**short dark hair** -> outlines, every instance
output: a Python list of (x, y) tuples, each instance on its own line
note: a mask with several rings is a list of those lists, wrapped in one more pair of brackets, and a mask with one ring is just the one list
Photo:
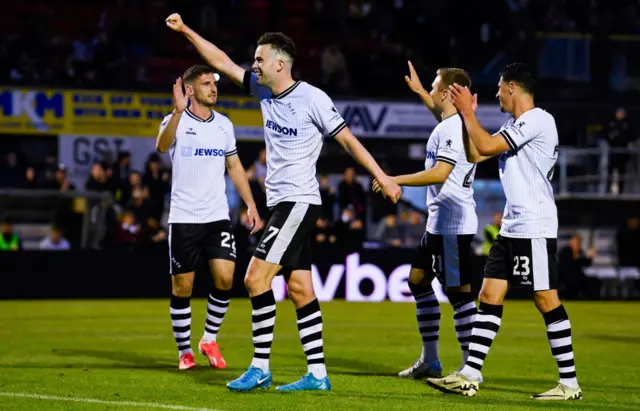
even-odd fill
[(258, 46), (263, 45), (268, 45), (274, 48), (279, 52), (288, 55), (294, 62), (297, 56), (295, 42), (289, 37), (281, 32), (266, 32), (258, 39), (257, 44)]
[(207, 65), (199, 65), (195, 65), (188, 68), (184, 73), (182, 77), (183, 83), (188, 83), (192, 82), (197, 79), (200, 75), (214, 73), (214, 69)]
[(515, 82), (532, 96), (535, 92), (536, 82), (528, 65), (521, 63), (512, 63), (505, 66), (499, 73), (502, 78), (505, 82)]
[(447, 88), (455, 83), (463, 87), (471, 87), (471, 79), (469, 75), (465, 70), (458, 68), (439, 68), (436, 74), (441, 77), (442, 81), (442, 87)]

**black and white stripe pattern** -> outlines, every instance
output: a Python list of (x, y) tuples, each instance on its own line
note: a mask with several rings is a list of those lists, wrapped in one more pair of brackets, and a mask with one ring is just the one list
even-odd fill
[(469, 346), (469, 356), (461, 372), (465, 375), (472, 378), (479, 379), (481, 375), (481, 370), (492, 343), (496, 336), (501, 324), (501, 320), (503, 312), (503, 305), (493, 305), (485, 303), (480, 303), (476, 320), (472, 333)]
[(504, 237), (525, 238), (556, 238), (558, 229), (557, 210), (551, 181), (558, 156), (558, 132), (553, 116), (537, 107), (527, 111), (516, 119), (510, 118), (499, 131), (510, 149), (499, 156), (500, 178), (503, 186), (506, 199), (505, 209), (500, 232)]
[(272, 289), (266, 292), (257, 296), (251, 297), (252, 311), (252, 323), (254, 350), (254, 356), (252, 361), (252, 365), (261, 369), (266, 373), (269, 369), (269, 361), (271, 348), (273, 340), (276, 311), (275, 299)]
[(307, 362), (310, 368), (314, 364), (324, 364), (325, 360), (322, 335), (323, 325), (322, 316), (319, 303), (317, 299), (296, 311), (297, 317), (297, 324), (303, 349), (307, 358)]
[(440, 320), (441, 316), (440, 306), (436, 296), (431, 286), (424, 287), (413, 284), (409, 282), (409, 287), (416, 301), (416, 314), (419, 330), (423, 343), (423, 348), (421, 358), (424, 361), (433, 361), (438, 360), (438, 349)]
[(476, 234), (478, 222), (475, 208), (474, 193), (472, 185), (475, 174), (475, 165), (467, 161), (464, 149), (462, 130), (463, 126), (460, 116), (454, 115), (448, 117), (438, 124), (431, 134), (426, 146), (427, 154), (425, 161), (425, 170), (429, 170), (437, 166), (438, 162), (446, 163), (454, 167), (444, 183), (427, 186), (426, 204), (428, 211), (428, 217), (426, 227), (427, 231), (434, 234), (451, 235), (459, 235)]
[(170, 313), (172, 324), (174, 337), (176, 342), (179, 353), (179, 357), (192, 352), (190, 340), (191, 332), (191, 316), (190, 297), (178, 297), (172, 295), (170, 303)]
[(566, 311), (562, 305), (555, 309), (543, 314), (547, 328), (547, 334), (553, 357), (557, 360), (560, 382), (570, 387), (574, 388), (578, 386), (571, 335), (571, 325)]
[(334, 137), (347, 126), (345, 121), (329, 96), (321, 90), (305, 82), (297, 81), (279, 94), (274, 94), (265, 86), (259, 84), (256, 74), (247, 71), (244, 76), (243, 83), (245, 91), (259, 99), (264, 123), (264, 134), (267, 151), (267, 165), (268, 171), (265, 183), (267, 187), (267, 204), (270, 208), (283, 201), (298, 202), (320, 205), (321, 201), (315, 166), (321, 151), (324, 138)]
[(213, 286), (208, 297), (207, 308), (207, 313), (204, 336), (203, 338), (204, 342), (217, 341), (217, 334), (222, 324), (230, 302), (229, 293), (228, 291), (219, 290)]
[[(237, 150), (233, 124), (226, 116), (212, 111), (210, 116), (206, 119), (199, 118), (189, 110), (185, 110), (180, 119), (176, 132), (176, 138), (169, 150), (172, 166), (171, 198), (168, 222), (197, 224), (228, 219), (229, 215), (228, 203), (225, 190), (226, 157), (237, 154)], [(160, 130), (166, 126), (172, 114), (164, 118)]]
[(462, 363), (465, 364), (468, 357), (469, 345), (477, 314), (477, 308), (472, 294), (470, 293), (453, 293), (449, 296), (454, 312), (454, 324), (456, 332), (456, 335), (461, 347), (463, 359)]

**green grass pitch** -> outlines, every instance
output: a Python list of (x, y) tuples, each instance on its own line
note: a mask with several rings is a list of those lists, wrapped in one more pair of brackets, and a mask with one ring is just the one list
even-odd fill
[[(572, 302), (566, 304), (573, 327), (573, 338), (578, 375), (585, 397), (582, 402), (536, 403), (528, 395), (552, 388), (557, 380), (557, 370), (546, 339), (544, 323), (531, 301), (507, 301), (501, 330), (492, 348), (484, 369), (485, 381), (475, 399), (446, 395), (431, 389), (421, 381), (400, 380), (393, 375), (414, 361), (421, 350), (413, 304), (391, 303), (378, 304), (337, 302), (323, 303), (325, 352), (333, 390), (329, 393), (279, 393), (273, 390), (241, 394), (228, 392), (224, 384), (245, 371), (252, 357), (250, 305), (248, 300), (233, 300), (218, 339), (230, 368), (223, 371), (208, 369), (204, 358), (198, 354), (196, 358), (201, 367), (198, 371), (179, 372), (168, 312), (168, 300), (126, 300), (94, 301), (73, 300), (69, 301), (0, 301), (0, 410), (137, 410), (141, 409), (274, 410), (288, 409), (357, 410), (543, 410), (552, 409), (593, 410), (640, 410), (640, 305), (636, 303)], [(295, 323), (295, 311), (289, 301), (278, 304), (271, 364), (275, 385), (293, 381), (307, 371)], [(460, 364), (459, 347), (455, 338), (450, 306), (443, 304), (440, 350), (445, 371), (455, 370)], [(205, 300), (193, 300), (192, 344), (195, 348), (204, 327)]]

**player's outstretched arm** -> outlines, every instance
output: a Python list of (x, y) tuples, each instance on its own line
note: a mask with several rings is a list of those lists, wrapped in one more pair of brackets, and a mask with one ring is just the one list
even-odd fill
[(379, 183), (385, 196), (390, 199), (395, 203), (400, 199), (402, 191), (398, 184), (393, 181), (389, 176), (384, 173), (375, 160), (368, 151), (357, 139), (352, 133), (346, 125), (342, 130), (335, 135), (335, 138), (354, 159), (369, 171), (369, 172)]
[(192, 94), (192, 89), (187, 89), (185, 93), (182, 92), (182, 79), (178, 78), (173, 87), (173, 97), (175, 108), (171, 115), (163, 120), (156, 142), (156, 149), (161, 152), (167, 152), (173, 143), (176, 137), (176, 133), (182, 114), (187, 107), (189, 98)]
[[(454, 83), (450, 88), (451, 100), (462, 118), (466, 132), (463, 129), (463, 141), (465, 141), (465, 151), (470, 162), (480, 162), (509, 150), (510, 148), (505, 139), (498, 134), (492, 135), (483, 128), (478, 121), (473, 108), (474, 100), (469, 89)], [(472, 145), (476, 149), (477, 155), (473, 152)], [(466, 133), (469, 138), (464, 138)]]
[(445, 182), (455, 166), (443, 161), (437, 161), (434, 167), (428, 170), (424, 170), (417, 173), (397, 176), (392, 178), (399, 186), (427, 186), (435, 184), (441, 184)]
[(430, 94), (423, 86), (412, 63), (409, 61), (408, 63), (410, 76), (405, 76), (405, 80), (410, 89), (418, 95), (423, 103), (431, 112), (435, 118), (438, 122), (442, 121), (442, 113), (436, 106)]
[(261, 219), (258, 214), (256, 205), (251, 191), (246, 172), (237, 153), (226, 157), (226, 166), (230, 177), (240, 196), (247, 206), (248, 210), (247, 214), (253, 226), (251, 234), (254, 234), (262, 228), (263, 224)]
[(206, 40), (186, 25), (179, 14), (173, 13), (165, 20), (168, 27), (175, 31), (183, 34), (195, 47), (199, 53), (208, 64), (239, 86), (243, 86), (244, 73), (246, 71), (233, 62), (226, 53), (210, 42)]

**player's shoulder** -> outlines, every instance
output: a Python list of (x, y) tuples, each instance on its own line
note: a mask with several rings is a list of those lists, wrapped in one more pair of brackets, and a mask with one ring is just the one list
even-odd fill
[(231, 120), (224, 114), (218, 111), (214, 110), (212, 110), (214, 117), (215, 115), (214, 119), (224, 126), (233, 127), (233, 124)]
[(438, 123), (434, 128), (432, 132), (431, 137), (436, 137), (445, 136), (449, 138), (454, 137), (458, 137), (462, 138), (462, 121), (459, 115), (455, 114), (451, 116), (446, 118)]
[(300, 81), (297, 88), (299, 93), (304, 96), (306, 100), (312, 101), (316, 101), (318, 99), (328, 99), (330, 98), (326, 92), (318, 87), (304, 81)]
[(530, 119), (537, 122), (541, 124), (555, 124), (555, 119), (553, 115), (547, 111), (539, 107), (536, 107), (523, 114), (524, 115), (520, 117)]

